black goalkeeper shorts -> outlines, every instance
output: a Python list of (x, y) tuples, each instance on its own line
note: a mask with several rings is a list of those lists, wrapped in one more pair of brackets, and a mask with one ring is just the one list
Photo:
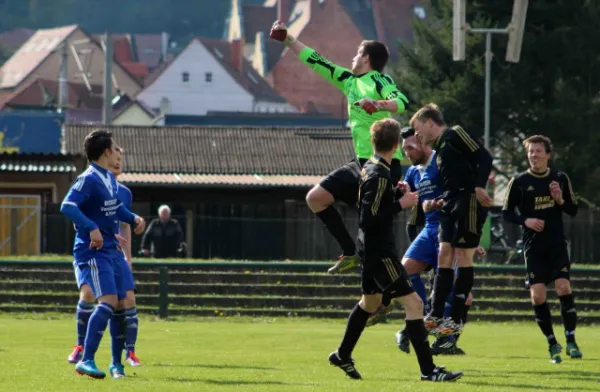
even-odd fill
[[(319, 185), (327, 191), (332, 194), (336, 201), (341, 201), (350, 206), (356, 206), (358, 202), (358, 197), (362, 167), (368, 159), (357, 159), (355, 158), (343, 166), (333, 171), (324, 178)], [(397, 159), (392, 159), (391, 170), (392, 183), (394, 187), (402, 177), (401, 161)]]

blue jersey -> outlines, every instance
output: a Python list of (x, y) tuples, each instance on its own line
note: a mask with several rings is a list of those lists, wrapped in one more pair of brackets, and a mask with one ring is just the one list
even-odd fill
[[(442, 195), (443, 191), (438, 168), (436, 164), (436, 152), (434, 151), (425, 165), (420, 165), (412, 166), (406, 171), (405, 180), (413, 191), (419, 191), (419, 204), (422, 204), (426, 200), (432, 200)], [(439, 223), (439, 215), (438, 211), (431, 211), (425, 214), (425, 218), (426, 226), (437, 226)]]
[(118, 243), (116, 237), (119, 221), (133, 223), (135, 217), (118, 198), (118, 185), (113, 174), (97, 165), (92, 163), (86, 171), (80, 175), (71, 187), (64, 200), (61, 207), (61, 212), (75, 222), (76, 232), (74, 247), (74, 253), (77, 259), (78, 254), (82, 256), (89, 252), (90, 238), (90, 231), (99, 229), (102, 234), (104, 242), (101, 251), (116, 251)]

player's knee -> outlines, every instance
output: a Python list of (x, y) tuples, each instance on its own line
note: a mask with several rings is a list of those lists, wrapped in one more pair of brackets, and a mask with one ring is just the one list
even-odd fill
[(81, 300), (88, 303), (93, 303), (95, 302), (95, 298), (93, 293), (89, 285), (85, 284), (81, 286), (80, 291), (80, 300)]
[(135, 294), (133, 290), (128, 290), (130, 291), (127, 291), (125, 300), (124, 301), (125, 303), (125, 307), (128, 309), (135, 307), (136, 307), (136, 305)]
[(360, 301), (359, 302), (359, 306), (365, 311), (369, 313), (374, 313), (378, 309), (381, 304), (381, 295), (379, 294), (374, 294), (372, 295), (364, 295), (362, 296)]
[(118, 300), (117, 295), (112, 294), (110, 295), (105, 295), (98, 298), (98, 302), (101, 303), (105, 303), (112, 306), (112, 307), (116, 309), (119, 301)]
[(310, 209), (314, 212), (319, 212), (323, 210), (333, 203), (334, 201), (333, 195), (327, 191), (318, 184), (307, 193), (306, 198), (306, 202)]
[(418, 261), (411, 258), (403, 258), (402, 263), (402, 264), (406, 271), (408, 275), (420, 274), (420, 273), (426, 269), (427, 265), (428, 264), (424, 263)]
[(402, 303), (405, 309), (407, 319), (414, 319), (419, 318), (423, 316), (423, 310), (424, 306), (423, 302), (419, 296), (415, 293), (411, 293), (410, 295), (406, 296), (405, 300)]
[(469, 267), (473, 265), (473, 256), (474, 258), (475, 249), (461, 249), (457, 248), (456, 250), (455, 248), (454, 255), (458, 266), (463, 267)]
[(454, 249), (450, 243), (443, 242), (445, 243), (440, 243), (438, 262), (439, 267), (444, 268), (449, 268), (452, 266), (454, 258)]
[(534, 290), (532, 289), (530, 295), (531, 293), (531, 300), (534, 305), (539, 305), (543, 304), (546, 300), (546, 292), (542, 290)]
[(568, 295), (571, 294), (571, 288), (570, 283), (568, 280), (564, 279), (559, 279), (555, 281), (555, 289), (558, 296)]

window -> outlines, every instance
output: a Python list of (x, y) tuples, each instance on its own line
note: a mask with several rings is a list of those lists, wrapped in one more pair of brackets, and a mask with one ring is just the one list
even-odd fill
[(205, 83), (208, 84), (212, 83), (213, 79), (213, 75), (212, 72), (206, 72), (205, 75)]
[(190, 76), (188, 72), (182, 72), (181, 77), (182, 75), (182, 82), (186, 83), (189, 82), (189, 76)]

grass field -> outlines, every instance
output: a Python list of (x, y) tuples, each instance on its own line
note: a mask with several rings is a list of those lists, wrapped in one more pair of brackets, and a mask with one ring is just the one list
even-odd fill
[[(600, 391), (600, 342), (593, 327), (583, 327), (578, 330), (578, 338), (585, 358), (577, 362), (566, 357), (561, 365), (554, 365), (549, 362), (544, 340), (534, 323), (469, 324), (460, 344), (469, 355), (462, 357), (438, 357), (435, 362), (466, 373), (462, 379), (452, 384), (421, 383), (414, 353), (408, 356), (396, 348), (392, 337), (398, 326), (389, 324), (367, 329), (354, 354), (357, 366), (365, 380), (356, 381), (346, 378), (340, 370), (328, 365), (327, 356), (338, 344), (346, 322), (341, 320), (220, 318), (216, 319), (187, 319), (160, 321), (148, 317), (141, 320), (137, 353), (145, 365), (139, 368), (126, 368), (128, 378), (120, 380), (93, 380), (77, 375), (66, 359), (74, 339), (74, 320), (67, 316), (22, 314), (18, 315), (0, 315), (0, 391), (106, 391), (119, 389), (129, 391), (345, 391), (529, 391), (538, 390), (561, 391)], [(109, 358), (109, 337), (107, 332), (96, 361), (106, 371)], [(556, 335), (562, 335), (562, 327), (556, 326)]]

